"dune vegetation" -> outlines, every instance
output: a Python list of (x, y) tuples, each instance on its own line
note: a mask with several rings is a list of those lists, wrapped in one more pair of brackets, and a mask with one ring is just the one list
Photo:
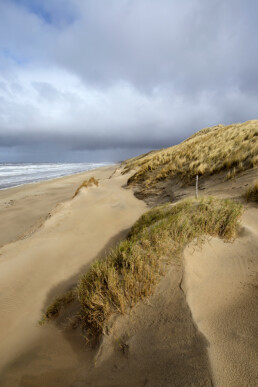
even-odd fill
[(46, 320), (48, 320), (53, 319), (59, 315), (60, 310), (64, 307), (65, 307), (75, 300), (76, 294), (74, 290), (74, 289), (68, 291), (64, 294), (55, 299), (55, 301), (50, 305), (48, 307), (45, 313), (44, 318), (41, 322), (43, 322)]
[(85, 188), (90, 187), (94, 185), (98, 186), (98, 180), (93, 177), (89, 178), (91, 179), (84, 180), (80, 186), (79, 186), (75, 192), (75, 193), (73, 197), (73, 198), (77, 196), (82, 188)]
[(86, 273), (82, 275), (76, 287), (64, 295), (57, 298), (47, 310), (43, 319), (45, 321), (57, 317), (61, 309), (75, 300), (79, 305), (78, 313), (75, 318), (77, 322), (81, 327), (87, 339), (95, 338), (106, 331), (109, 318), (114, 314), (118, 313), (123, 314), (140, 300), (152, 294), (158, 281), (165, 272), (166, 265), (173, 259), (179, 258), (185, 245), (191, 241), (204, 235), (218, 236), (227, 239), (235, 238), (239, 218), (242, 212), (242, 205), (233, 201), (216, 199), (209, 196), (198, 201), (190, 199), (174, 204), (168, 204), (154, 208), (144, 214), (133, 226), (127, 238), (123, 241), (103, 259), (96, 261)]
[(255, 181), (253, 185), (249, 187), (243, 195), (247, 202), (254, 202), (258, 203), (258, 180), (256, 181)]
[(193, 180), (196, 175), (203, 176), (208, 176), (223, 171), (225, 172), (225, 179), (230, 179), (236, 177), (239, 173), (248, 169), (258, 167), (258, 120), (252, 120), (244, 123), (228, 125), (229, 126), (220, 125), (203, 129), (196, 133), (188, 139), (177, 145), (168, 148), (150, 152), (147, 154), (128, 160), (124, 162), (124, 173), (136, 169), (136, 172), (128, 179), (128, 185), (140, 184), (147, 188), (155, 185), (158, 181), (162, 181), (174, 177), (186, 184)]
[[(96, 338), (107, 330), (109, 318), (116, 313), (124, 314), (140, 300), (152, 294), (160, 278), (165, 272), (166, 265), (173, 259), (179, 258), (184, 247), (194, 239), (198, 240), (205, 235), (217, 236), (226, 239), (235, 238), (238, 221), (242, 213), (242, 205), (229, 199), (218, 199), (210, 197), (204, 197), (199, 200), (189, 199), (174, 204), (170, 203), (156, 207), (147, 212), (135, 223), (126, 239), (122, 242), (104, 258), (95, 262), (86, 273), (82, 275), (77, 285), (71, 290), (56, 299), (45, 312), (42, 322), (56, 318), (61, 310), (73, 302), (78, 303), (78, 312), (73, 320), (80, 325), (87, 339)], [(225, 126), (221, 125), (203, 129), (178, 145), (169, 148), (156, 151), (125, 161), (123, 173), (137, 170), (128, 180), (128, 185), (139, 184), (146, 188), (155, 186), (157, 182), (172, 178), (176, 178), (184, 184), (189, 183), (196, 175), (203, 176), (209, 176), (224, 171), (225, 180), (234, 178), (241, 172), (249, 169), (258, 167), (258, 119), (244, 123)], [(257, 202), (258, 182), (251, 186), (244, 195), (246, 200)], [(75, 193), (77, 195), (82, 187), (98, 185), (98, 181), (93, 177), (82, 183)]]

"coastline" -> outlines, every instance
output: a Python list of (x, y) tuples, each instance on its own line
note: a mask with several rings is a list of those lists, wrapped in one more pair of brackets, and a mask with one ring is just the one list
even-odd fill
[[(26, 185), (31, 184), (35, 184), (52, 180), (60, 179), (60, 178), (72, 176), (77, 174), (81, 174), (102, 168), (103, 168), (119, 164), (120, 163), (112, 163), (106, 162), (108, 163), (89, 163), (89, 165), (94, 165), (94, 168), (90, 167), (89, 169), (82, 170), (71, 172), (73, 171), (69, 171), (69, 173), (63, 173), (56, 176), (42, 177), (39, 178), (35, 180), (27, 180), (29, 181), (24, 180), (24, 182), (18, 184), (12, 185), (5, 187), (1, 187), (0, 185), (0, 191), (8, 189), (17, 188)], [(28, 163), (29, 166), (35, 166), (39, 167), (42, 165), (46, 165), (50, 166), (55, 165), (55, 166), (60, 164), (60, 166), (66, 165), (70, 165), (72, 164), (60, 163), (48, 164), (44, 163), (40, 163), (34, 164)], [(26, 163), (22, 164), (13, 164), (12, 167), (18, 166), (17, 167), (23, 166), (28, 164)], [(0, 163), (0, 167), (2, 167), (5, 165), (2, 163)], [(74, 163), (74, 165), (78, 165), (80, 163)], [(1, 169), (0, 171), (0, 176), (1, 174)], [(11, 173), (10, 171), (10, 175), (11, 177)]]
[[(77, 346), (78, 339), (68, 340), (65, 332), (53, 323), (42, 327), (38, 323), (47, 305), (58, 295), (77, 282), (78, 278), (96, 258), (100, 257), (124, 237), (131, 226), (147, 208), (145, 203), (135, 198), (131, 190), (123, 189), (128, 177), (114, 172), (118, 166), (112, 166), (61, 179), (36, 184), (32, 187), (14, 188), (17, 202), (14, 206), (14, 218), (24, 204), (27, 216), (33, 209), (29, 204), (34, 196), (34, 209), (40, 207), (41, 213), (50, 214), (36, 231), (24, 239), (18, 239), (1, 247), (0, 254), (0, 281), (1, 285), (0, 298), (1, 309), (0, 314), (0, 382), (0, 386), (35, 385), (46, 385), (40, 375), (45, 372), (48, 374), (49, 385), (66, 385), (63, 381), (64, 375), (69, 375), (68, 381), (73, 375), (72, 369), (78, 371), (80, 356), (85, 357), (84, 340), (79, 336), (81, 342)], [(84, 179), (93, 176), (99, 180), (99, 186), (82, 189), (75, 198), (71, 199), (76, 189)], [(20, 224), (15, 223), (12, 216), (9, 220), (10, 231), (16, 227), (20, 228)], [(41, 382), (30, 382), (35, 377), (39, 377)], [(53, 207), (53, 196), (55, 201), (59, 200), (59, 204)], [(61, 197), (67, 200), (62, 202)]]
[[(62, 322), (50, 323), (40, 326), (38, 323), (47, 307), (59, 295), (71, 288), (94, 260), (102, 257), (127, 235), (129, 229), (148, 208), (146, 204), (135, 197), (132, 190), (124, 189), (129, 175), (122, 175), (116, 166), (88, 172), (79, 177), (64, 178), (64, 184), (68, 184), (67, 193), (67, 200), (56, 205), (46, 220), (29, 237), (4, 245), (0, 251), (0, 303), (2, 307), (0, 311), (0, 385), (4, 387), (25, 386), (76, 386), (87, 385), (112, 386), (121, 385), (128, 386), (146, 383), (147, 378), (151, 387), (174, 380), (178, 383), (182, 380), (187, 383), (191, 380), (205, 380), (210, 387), (210, 370), (205, 341), (193, 324), (191, 314), (179, 285), (182, 274), (182, 265), (177, 262), (173, 264), (169, 275), (162, 280), (157, 292), (150, 300), (153, 307), (140, 303), (129, 316), (121, 316), (111, 330), (109, 338), (103, 340), (103, 345), (94, 349), (87, 347), (81, 331), (66, 329)], [(81, 180), (93, 176), (99, 180), (99, 187), (83, 188), (75, 198), (71, 199)], [(130, 334), (130, 362), (123, 356), (115, 342)], [(51, 196), (51, 187), (59, 192), (62, 188), (58, 181), (37, 184), (41, 190)], [(195, 369), (192, 365), (193, 357), (198, 365)], [(179, 359), (183, 359), (181, 366), (177, 366)], [(25, 195), (22, 188), (17, 194)], [(37, 196), (38, 205), (43, 200)], [(150, 346), (150, 336), (154, 344)], [(113, 372), (118, 363), (117, 372)], [(142, 369), (147, 370), (142, 376)]]
[[(184, 250), (184, 259), (175, 259), (152, 295), (144, 302), (140, 302), (127, 314), (111, 319), (109, 334), (104, 336), (99, 347), (93, 348), (87, 346), (80, 330), (67, 329), (62, 318), (42, 326), (38, 323), (47, 307), (57, 297), (70, 289), (95, 260), (103, 257), (126, 236), (130, 228), (148, 208), (144, 202), (135, 197), (132, 190), (125, 187), (130, 174), (122, 175), (120, 165), (116, 164), (77, 174), (0, 191), (0, 236), (13, 238), (0, 246), (0, 387), (72, 386), (79, 387), (83, 385), (107, 387), (141, 385), (156, 386), (170, 385), (171, 381), (178, 385), (212, 386), (214, 382), (218, 385), (236, 385), (249, 380), (251, 386), (255, 377), (255, 348), (253, 344), (255, 335), (254, 274), (257, 270), (257, 205), (250, 209), (242, 216), (240, 234), (232, 244), (215, 239), (199, 248), (191, 244)], [(73, 198), (75, 191), (82, 182), (93, 176), (99, 180), (99, 185), (81, 189), (77, 196)], [(235, 364), (242, 366), (235, 373)], [(245, 317), (240, 313), (245, 307)]]
[(12, 187), (0, 190), (0, 211), (1, 215), (0, 232), (0, 246), (10, 243), (18, 239), (22, 238), (31, 233), (41, 225), (55, 206), (62, 202), (69, 200), (73, 195), (77, 187), (81, 184), (83, 180), (95, 175), (102, 179), (106, 175), (111, 174), (120, 164), (105, 166), (87, 171), (64, 176), (56, 178)]

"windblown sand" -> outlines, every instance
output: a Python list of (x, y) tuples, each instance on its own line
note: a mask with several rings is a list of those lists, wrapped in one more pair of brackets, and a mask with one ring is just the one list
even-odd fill
[[(127, 230), (146, 209), (146, 205), (134, 197), (131, 191), (122, 188), (126, 181), (126, 177), (109, 178), (116, 167), (108, 167), (100, 170), (66, 178), (17, 189), (10, 190), (10, 197), (14, 198), (17, 209), (16, 217), (20, 217), (23, 213), (26, 223), (26, 216), (30, 217), (30, 212), (35, 211), (44, 217), (49, 211), (51, 215), (34, 234), (26, 238), (6, 245), (1, 248), (0, 255), (0, 366), (3, 386), (19, 385), (20, 381), (29, 373), (36, 374), (54, 369), (58, 376), (58, 368), (62, 368), (62, 377), (58, 384), (66, 383), (64, 368), (69, 373), (70, 368), (76, 363), (78, 357), (76, 352), (53, 324), (39, 327), (38, 322), (46, 305), (76, 281), (78, 277), (97, 256), (102, 256), (109, 247), (125, 236)], [(77, 197), (60, 204), (52, 210), (51, 206), (53, 195), (55, 203), (71, 196), (83, 179), (93, 175), (101, 180), (98, 188), (83, 189)], [(21, 234), (21, 218), (17, 224), (13, 220), (13, 211), (10, 211), (10, 219), (6, 223), (6, 227), (13, 236)], [(38, 200), (29, 205), (29, 199), (41, 194)], [(38, 357), (39, 361), (31, 367), (31, 361)], [(35, 216), (31, 216), (31, 222), (36, 221)], [(66, 193), (61, 192), (66, 185)], [(44, 345), (37, 346), (38, 341)], [(55, 364), (51, 364), (54, 358)]]
[(185, 268), (184, 285), (187, 296), (187, 301), (192, 311), (193, 317), (199, 329), (209, 342), (209, 355), (212, 368), (214, 384), (220, 386), (256, 386), (258, 382), (258, 300), (257, 296), (258, 280), (258, 207), (248, 208), (242, 218), (242, 225), (239, 236), (233, 243), (227, 243), (217, 238), (210, 238), (201, 248), (192, 244), (185, 251)]
[[(1, 216), (0, 233), (0, 295), (0, 385), (5, 387), (20, 386), (104, 386), (212, 386), (255, 386), (255, 363), (257, 359), (257, 333), (255, 329), (257, 320), (257, 300), (254, 295), (257, 285), (257, 206), (249, 210), (243, 216), (241, 233), (234, 243), (225, 243), (217, 239), (212, 239), (205, 243), (201, 250), (193, 245), (185, 250), (185, 259), (174, 261), (152, 297), (132, 309), (129, 315), (114, 318), (110, 323), (110, 333), (103, 340), (100, 346), (93, 349), (87, 346), (79, 330), (73, 331), (64, 326), (61, 321), (40, 326), (38, 322), (47, 305), (57, 296), (76, 283), (78, 278), (96, 258), (103, 257), (108, 250), (124, 237), (131, 226), (147, 208), (144, 202), (135, 198), (131, 190), (125, 188), (128, 175), (122, 176), (116, 165), (73, 176), (11, 189), (0, 192), (0, 212)], [(100, 179), (99, 186), (83, 189), (76, 198), (72, 199), (73, 194), (82, 181), (92, 176)]]
[(71, 199), (77, 187), (81, 184), (83, 180), (92, 176), (97, 176), (105, 179), (110, 176), (115, 167), (103, 167), (98, 169), (84, 173), (75, 174), (68, 177), (64, 177), (43, 182), (28, 184), (4, 190), (0, 190), (0, 209), (1, 213), (0, 232), (0, 246), (26, 236), (34, 232), (46, 219), (52, 209), (58, 204)]

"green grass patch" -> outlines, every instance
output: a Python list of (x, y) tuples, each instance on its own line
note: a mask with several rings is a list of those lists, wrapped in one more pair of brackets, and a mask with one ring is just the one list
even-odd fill
[[(127, 239), (121, 242), (105, 259), (97, 261), (80, 279), (76, 289), (76, 296), (80, 304), (79, 321), (87, 337), (95, 337), (105, 332), (109, 318), (115, 313), (123, 314), (140, 300), (152, 294), (169, 261), (180, 255), (186, 244), (206, 234), (213, 236), (217, 236), (227, 239), (234, 238), (236, 234), (237, 224), (242, 212), (241, 204), (228, 200), (220, 200), (212, 198), (203, 198), (199, 201), (189, 200), (183, 201), (175, 205), (166, 205), (152, 209), (143, 215), (133, 226)], [(54, 307), (54, 314), (50, 310), (49, 316), (56, 315)]]

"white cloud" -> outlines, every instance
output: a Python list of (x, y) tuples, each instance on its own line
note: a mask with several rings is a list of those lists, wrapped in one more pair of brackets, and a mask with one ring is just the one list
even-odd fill
[(257, 23), (254, 15), (258, 8), (257, 1), (249, 0), (244, 3), (239, 0), (219, 1), (212, 0), (206, 3), (202, 0), (179, 2), (167, 0), (110, 0), (108, 4), (105, 0), (70, 1), (56, 0), (43, 2), (26, 0), (12, 1), (2, 0), (0, 9), (0, 147), (19, 146), (33, 149), (34, 144), (68, 149), (99, 149), (116, 147), (133, 148), (153, 148), (172, 144), (201, 128), (221, 122), (226, 123), (256, 118), (258, 98), (258, 82), (257, 69), (258, 62)]

